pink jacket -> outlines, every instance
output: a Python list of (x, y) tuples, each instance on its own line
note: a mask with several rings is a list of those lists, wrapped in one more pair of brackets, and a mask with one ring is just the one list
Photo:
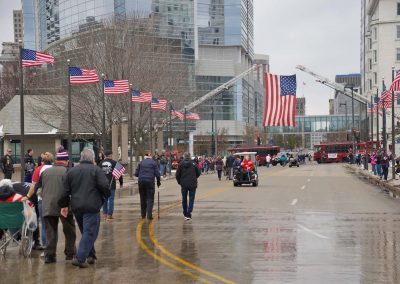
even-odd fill
[(371, 161), (371, 165), (376, 165), (376, 160), (375, 155), (371, 155), (370, 157)]

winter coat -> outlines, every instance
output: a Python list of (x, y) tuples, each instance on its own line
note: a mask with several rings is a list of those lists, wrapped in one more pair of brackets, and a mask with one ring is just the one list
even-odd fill
[[(111, 189), (115, 190), (116, 188), (116, 181), (112, 174), (113, 171), (117, 163), (117, 162), (111, 159), (110, 159), (107, 158), (99, 162), (99, 166), (103, 171), (107, 178)], [(120, 186), (122, 187), (123, 183), (123, 179), (122, 174), (121, 177), (119, 179)]]
[(62, 197), (59, 199), (58, 204), (61, 208), (68, 207), (71, 203), (72, 210), (73, 212), (86, 213), (96, 213), (100, 211), (105, 199), (111, 196), (108, 180), (102, 170), (97, 166), (87, 161), (82, 161), (79, 165), (68, 170), (64, 177), (64, 191)]
[(35, 163), (33, 157), (28, 154), (26, 154), (24, 158), (24, 164), (25, 176), (32, 176), (35, 168)]
[(155, 179), (157, 179), (157, 183), (160, 183), (160, 174), (159, 169), (157, 164), (154, 160), (149, 158), (145, 158), (145, 159), (141, 161), (136, 169), (135, 174), (135, 176), (139, 178), (139, 182), (144, 181), (154, 182)]
[(14, 168), (13, 163), (14, 163), (12, 157), (9, 155), (5, 155), (1, 160), (0, 166), (3, 172), (3, 173), (10, 172), (14, 172)]
[(370, 159), (371, 161), (371, 165), (376, 165), (377, 163), (375, 155), (371, 155)]
[(198, 183), (197, 180), (200, 175), (200, 171), (196, 164), (189, 159), (184, 159), (179, 165), (179, 166), (176, 172), (176, 179), (179, 185), (183, 188), (193, 189), (197, 188)]
[(218, 160), (215, 162), (216, 168), (216, 170), (219, 171), (223, 170), (223, 162), (222, 160)]

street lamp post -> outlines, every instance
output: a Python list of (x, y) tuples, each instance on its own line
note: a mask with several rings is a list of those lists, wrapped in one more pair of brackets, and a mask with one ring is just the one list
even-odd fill
[(347, 106), (347, 102), (343, 103), (339, 103), (339, 107), (345, 106), (345, 117), (346, 125), (345, 123), (346, 131), (347, 133), (348, 129), (348, 121)]
[[(383, 148), (386, 152), (387, 150), (387, 140), (386, 123), (386, 113), (385, 104), (382, 109), (383, 117), (382, 133), (383, 139)], [(383, 91), (385, 88), (384, 77), (382, 77), (382, 81)]]
[(353, 88), (354, 89), (353, 85), (349, 86), (345, 86), (344, 89), (349, 88), (351, 89), (351, 97), (352, 115), (352, 149), (352, 159), (351, 163), (353, 164), (354, 163), (355, 145), (355, 141), (354, 124), (354, 92)]
[(214, 134), (214, 108), (212, 105), (211, 110), (211, 156), (214, 156), (215, 155), (215, 151)]
[[(392, 106), (391, 104), (392, 112), (392, 152), (392, 179), (395, 180), (395, 153), (395, 116), (394, 101), (395, 95), (394, 97), (394, 92), (392, 89)], [(395, 68), (393, 65), (392, 70), (392, 83), (394, 80), (395, 72)]]

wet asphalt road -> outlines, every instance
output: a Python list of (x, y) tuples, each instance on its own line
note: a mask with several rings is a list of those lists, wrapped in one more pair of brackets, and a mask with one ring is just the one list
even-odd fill
[(93, 268), (77, 269), (63, 259), (63, 238), (61, 234), (57, 263), (45, 265), (36, 251), (29, 260), (19, 256), (16, 248), (10, 248), (5, 259), (0, 259), (0, 283), (252, 283), (400, 283), (400, 271), (397, 259), (400, 251), (400, 201), (389, 197), (379, 189), (365, 183), (349, 173), (339, 164), (319, 165), (313, 164), (290, 169), (286, 167), (260, 168), (260, 187), (235, 187), (227, 180), (218, 181), (216, 175), (204, 175), (200, 179), (192, 221), (183, 221), (179, 199), (180, 191), (175, 180), (164, 181), (160, 192), (161, 200), (161, 218), (150, 223), (141, 221), (139, 211), (139, 200), (137, 195), (117, 199), (114, 222), (102, 222), (99, 237), (96, 245), (99, 261)]

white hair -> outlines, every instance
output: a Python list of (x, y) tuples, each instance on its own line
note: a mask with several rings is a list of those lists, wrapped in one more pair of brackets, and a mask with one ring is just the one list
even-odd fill
[(94, 151), (92, 149), (88, 148), (84, 148), (81, 153), (81, 157), (80, 161), (94, 162), (95, 156)]
[(9, 179), (4, 179), (0, 181), (0, 187), (6, 186), (10, 188), (14, 187), (12, 185), (12, 181)]

